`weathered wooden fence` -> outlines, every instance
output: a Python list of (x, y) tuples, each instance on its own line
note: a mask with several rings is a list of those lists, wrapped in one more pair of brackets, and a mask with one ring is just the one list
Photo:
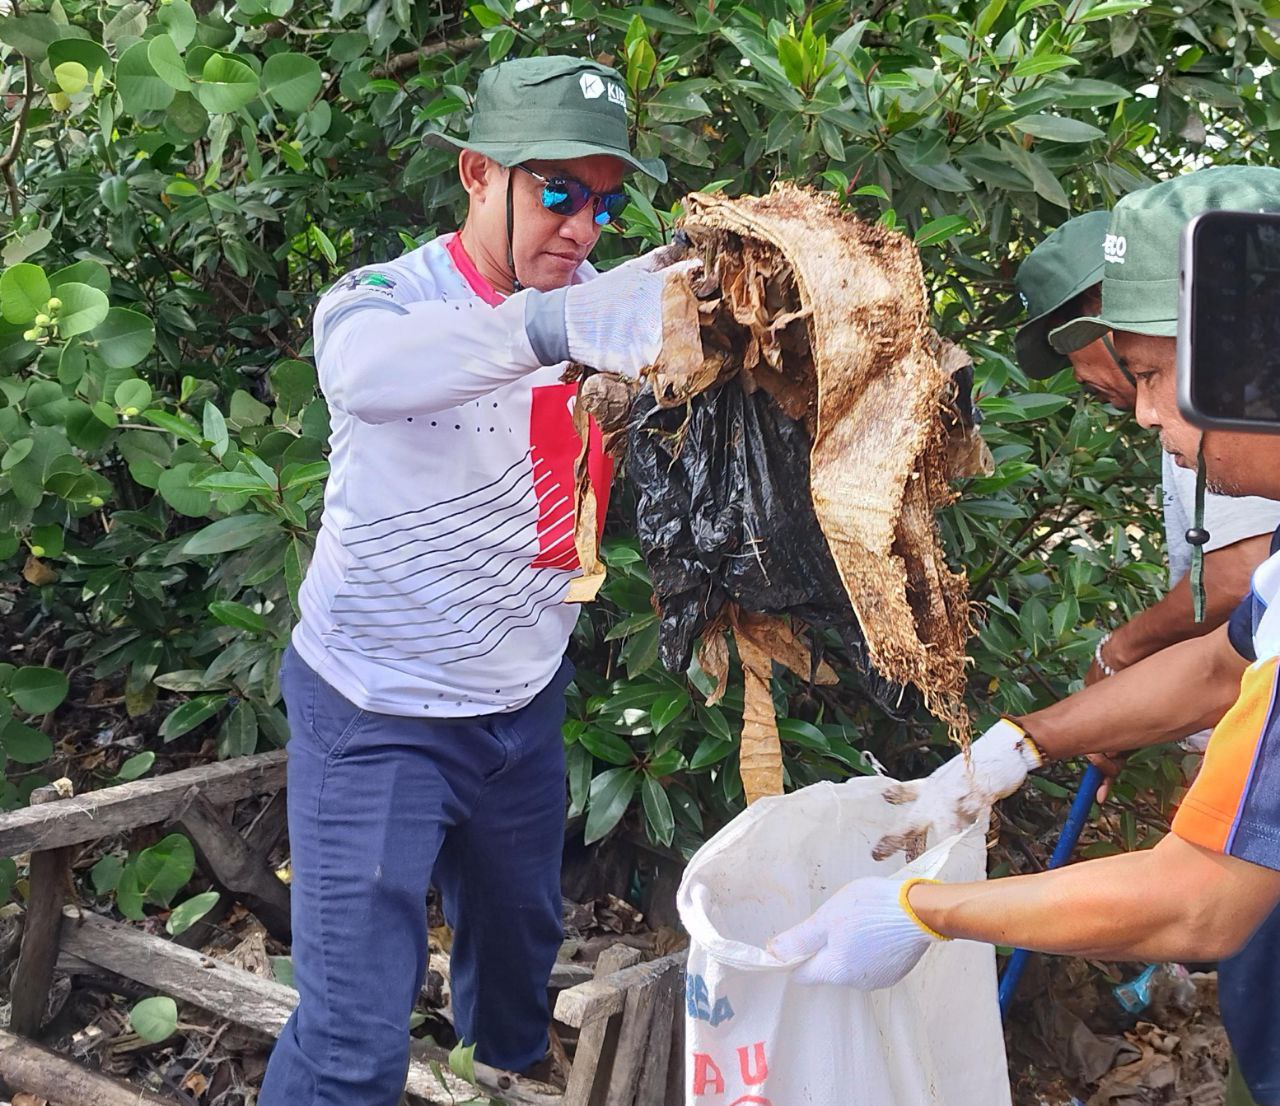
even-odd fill
[[(279, 1033), (297, 1000), (293, 988), (196, 951), (210, 927), (237, 901), (253, 912), (274, 937), (289, 939), (289, 892), (267, 860), (284, 831), (285, 752), (281, 751), (232, 760), (114, 786), (80, 796), (63, 797), (52, 787), (38, 789), (25, 809), (0, 815), (0, 856), (30, 855), (28, 901), (20, 951), (11, 981), (10, 1032), (0, 1032), (0, 1079), (12, 1092), (25, 1091), (64, 1106), (171, 1106), (174, 1101), (91, 1071), (34, 1043), (46, 1015), (55, 972), (89, 973), (139, 984), (271, 1037)], [(579, 1032), (564, 1094), (477, 1063), (476, 1080), (485, 1093), (513, 1106), (675, 1106), (683, 1101), (683, 952), (644, 963), (634, 948), (619, 944), (603, 951), (594, 969), (574, 964), (558, 965), (550, 985), (558, 991), (555, 1019)], [(172, 823), (191, 838), (200, 864), (222, 895), (207, 918), (174, 941), (82, 910), (74, 902), (71, 866), (76, 847), (143, 826)], [(449, 1075), (444, 1051), (414, 1041), (406, 1090), (429, 1103), (459, 1102), (475, 1092)], [(244, 835), (234, 828), (229, 810), (239, 800), (274, 795)], [(436, 1073), (443, 1066), (449, 1087), (443, 1089)]]

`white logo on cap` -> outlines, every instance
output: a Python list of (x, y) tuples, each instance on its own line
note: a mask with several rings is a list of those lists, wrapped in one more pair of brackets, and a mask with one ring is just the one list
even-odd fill
[(583, 73), (580, 77), (580, 88), (585, 99), (593, 100), (607, 93), (609, 102), (625, 107), (626, 103), (625, 90), (618, 84), (611, 82), (606, 83), (599, 75), (592, 73)]
[(1107, 234), (1104, 241), (1104, 260), (1109, 263), (1124, 264), (1127, 250), (1127, 241), (1124, 235)]
[(1025, 310), (1030, 308), (1029, 300), (1026, 294), (1022, 292), (1017, 292), (1020, 300)]

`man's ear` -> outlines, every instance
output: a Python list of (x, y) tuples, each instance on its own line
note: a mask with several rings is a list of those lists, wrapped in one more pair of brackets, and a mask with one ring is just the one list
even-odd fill
[(459, 155), (458, 170), (462, 185), (472, 199), (480, 200), (504, 172), (495, 161), (473, 150), (462, 150)]

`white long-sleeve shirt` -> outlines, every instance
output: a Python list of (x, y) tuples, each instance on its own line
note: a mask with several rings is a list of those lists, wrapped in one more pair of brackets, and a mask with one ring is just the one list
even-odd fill
[[(366, 710), (405, 716), (467, 717), (519, 709), (555, 675), (579, 609), (563, 602), (570, 580), (581, 572), (573, 540), (574, 463), (581, 445), (571, 421), (577, 386), (560, 382), (563, 366), (540, 366), (525, 332), (525, 293), (504, 299), (487, 284), (452, 233), (387, 264), (365, 267), (346, 275), (320, 300), (313, 325), (320, 384), (331, 412), (331, 468), (316, 551), (300, 593), (301, 617), (292, 642), (306, 663), (352, 702)], [(603, 518), (612, 470), (593, 424), (589, 467)], [(586, 263), (575, 273), (575, 283), (595, 276)]]

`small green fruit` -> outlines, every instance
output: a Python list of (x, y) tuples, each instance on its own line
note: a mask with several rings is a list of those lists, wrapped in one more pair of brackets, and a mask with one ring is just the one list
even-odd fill
[(51, 316), (41, 313), (36, 315), (34, 322), (37, 327), (48, 327), (52, 321)]
[(96, 495), (92, 495), (88, 501), (90, 506), (96, 508), (103, 506), (104, 502), (103, 497)]
[(62, 306), (61, 298), (53, 297), (48, 300), (47, 310), (57, 312)]
[(38, 558), (44, 556), (45, 550), (43, 546), (37, 544), (37, 545), (30, 545), (30, 551), (32, 555)]
[(41, 336), (41, 331), (36, 328), (32, 328), (24, 331), (23, 336), (24, 340), (31, 342), (38, 340)]
[(130, 406), (123, 409), (123, 414), (127, 417), (132, 417), (137, 415), (140, 413), (140, 409), (135, 406)]

